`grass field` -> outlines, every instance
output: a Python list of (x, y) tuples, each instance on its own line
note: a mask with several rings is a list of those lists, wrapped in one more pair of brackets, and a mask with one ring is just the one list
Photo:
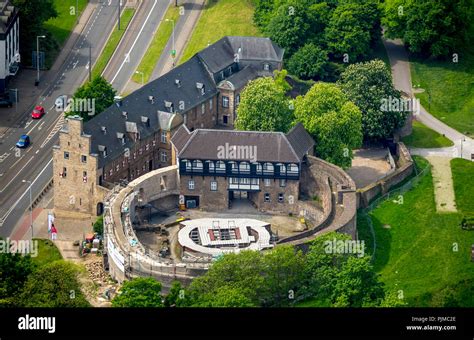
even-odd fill
[(474, 173), (474, 163), (467, 160), (457, 158), (451, 161), (452, 174), (454, 182), (454, 187), (456, 198), (456, 205), (459, 210), (464, 213), (474, 213), (474, 183), (473, 179)]
[[(143, 73), (143, 83), (147, 83), (164, 49), (172, 34), (173, 26), (171, 22), (164, 21), (167, 19), (174, 20), (175, 24), (178, 22), (180, 16), (179, 11), (179, 7), (170, 6), (167, 11), (164, 18), (156, 32), (148, 49), (141, 61), (136, 71)], [(142, 74), (135, 73), (132, 78), (134, 82), (141, 83), (142, 81)]]
[(62, 257), (58, 249), (51, 240), (47, 240), (41, 239), (36, 239), (38, 242), (38, 256), (32, 258), (33, 262), (39, 267), (57, 260), (61, 260)]
[[(58, 13), (58, 17), (49, 20), (43, 25), (47, 30), (52, 33), (52, 34), (59, 44), (60, 46), (64, 44), (76, 24), (76, 11), (75, 13), (76, 0), (54, 0), (54, 5)], [(81, 13), (85, 8), (89, 0), (79, 0), (78, 3), (79, 10), (77, 14), (77, 17), (80, 17)]]
[(118, 45), (127, 28), (135, 13), (135, 9), (131, 8), (127, 8), (123, 10), (121, 18), (121, 30), (114, 29), (113, 33), (110, 36), (101, 54), (93, 68), (92, 73), (93, 78), (96, 76), (101, 75), (103, 71), (107, 65)]
[[(411, 60), (412, 83), (419, 86), (426, 91), (415, 96), (420, 99), (423, 106), (433, 115), (448, 125), (467, 135), (474, 136), (474, 52), (470, 53), (461, 53), (459, 56), (459, 62), (455, 63), (450, 60), (444, 61), (429, 61)], [(429, 98), (431, 94), (431, 106), (429, 103)]]
[(251, 0), (228, 0), (210, 1), (208, 0), (201, 16), (183, 53), (179, 62), (180, 64), (188, 60), (196, 53), (225, 36), (239, 35), (242, 36), (260, 36), (258, 29), (253, 23), (253, 17), (254, 7)]
[[(374, 263), (375, 268), (388, 289), (397, 292), (401, 290), (409, 306), (445, 306), (449, 305), (474, 306), (473, 284), (474, 280), (474, 264), (470, 260), (470, 248), (474, 241), (474, 232), (462, 230), (459, 225), (462, 217), (462, 213), (448, 214), (436, 213), (432, 177), (429, 173), (411, 190), (403, 195), (403, 205), (387, 200), (370, 213), (375, 231), (377, 246)], [(462, 202), (460, 206), (461, 212), (474, 196), (474, 185), (465, 185), (474, 172), (472, 164), (467, 165), (461, 160), (454, 160), (453, 176), (457, 202)], [(372, 243), (367, 224), (362, 218), (357, 220), (361, 238), (366, 240), (366, 244), (370, 249)], [(418, 164), (427, 162), (416, 157)]]
[(413, 129), (412, 134), (403, 138), (403, 142), (409, 147), (424, 148), (431, 148), (448, 147), (453, 145), (452, 141), (442, 135), (431, 129), (426, 126), (420, 122), (413, 120)]

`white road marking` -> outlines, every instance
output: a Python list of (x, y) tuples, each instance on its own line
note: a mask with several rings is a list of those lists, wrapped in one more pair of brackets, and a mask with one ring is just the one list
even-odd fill
[(10, 168), (11, 169), (25, 156), (23, 155), (16, 161), (15, 162)]
[[(0, 193), (4, 191), (16, 178), (24, 169), (33, 159), (34, 157), (33, 155), (27, 162), (16, 174), (0, 192)], [(5, 220), (4, 217), (3, 220)]]
[[(130, 54), (134, 48), (134, 47), (143, 31), (154, 9), (157, 4), (157, 0), (154, 0), (154, 3), (144, 23), (141, 28), (127, 55), (131, 55)], [(119, 69), (113, 78), (110, 83), (113, 83), (118, 75), (121, 71), (127, 60), (126, 58), (122, 63)]]
[(73, 64), (73, 68), (74, 70), (79, 62), (79, 60), (78, 60)]
[(30, 126), (33, 121), (32, 122), (31, 120), (27, 122), (24, 128), (25, 129), (27, 129), (29, 126), (29, 124)]
[(39, 123), (39, 120), (35, 125), (35, 127), (34, 125), (28, 133), (25, 134), (29, 135), (30, 135), (30, 134)]
[(58, 119), (53, 128), (46, 139), (45, 139), (40, 148), (43, 148), (54, 136), (59, 130), (61, 130), (64, 124), (64, 115), (61, 115)]
[(10, 155), (10, 153), (4, 153), (4, 154), (0, 156), (0, 163), (1, 163), (7, 159)]
[(38, 130), (41, 130), (45, 122), (43, 121), (38, 128)]
[[(8, 217), (11, 212), (17, 205), (20, 200), (22, 200), (25, 195), (29, 192), (29, 188), (24, 191), (24, 192), (20, 197), (9, 209), (4, 215), (1, 219), (0, 224), (0, 226), (2, 226), (4, 222)], [(51, 159), (38, 175), (34, 180), (33, 180), (31, 185), (33, 185), (43, 173), (53, 160), (54, 159)]]

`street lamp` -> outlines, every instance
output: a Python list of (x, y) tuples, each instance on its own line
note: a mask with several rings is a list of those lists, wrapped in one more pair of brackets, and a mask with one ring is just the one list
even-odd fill
[(47, 37), (43, 35), (44, 36), (37, 36), (37, 76), (36, 85), (38, 85), (40, 80), (40, 68), (39, 64), (40, 60), (39, 53), (39, 39), (41, 38), (43, 39)]
[(22, 180), (23, 183), (29, 183), (29, 188), (30, 206), (30, 220), (31, 236), (33, 240), (33, 225), (32, 208), (32, 190), (31, 192), (32, 186), (32, 181)]
[(173, 60), (173, 68), (175, 65), (174, 59), (176, 55), (175, 42), (175, 21), (172, 19), (165, 19), (165, 21), (170, 22), (171, 20), (172, 24), (172, 53), (171, 53)]
[(141, 74), (141, 83), (143, 87), (144, 84), (144, 73), (140, 71), (136, 71), (135, 73), (137, 74)]
[(463, 157), (463, 142), (467, 141), (466, 140), (464, 136), (461, 140), (461, 160)]

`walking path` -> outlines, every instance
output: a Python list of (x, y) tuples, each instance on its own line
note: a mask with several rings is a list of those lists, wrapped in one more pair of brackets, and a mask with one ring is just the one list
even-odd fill
[[(455, 196), (454, 191), (450, 163), (450, 159), (455, 158), (474, 159), (474, 140), (457, 131), (431, 115), (421, 104), (419, 113), (414, 115), (414, 118), (435, 131), (443, 135), (455, 143), (452, 147), (428, 149), (410, 148), (411, 154), (425, 157), (429, 161), (432, 166), (432, 170), (435, 192), (436, 207), (438, 212), (456, 212)], [(401, 40), (384, 39), (384, 44), (390, 61), (393, 81), (396, 89), (403, 92), (410, 97), (414, 97), (412, 88), (410, 64), (407, 52)]]

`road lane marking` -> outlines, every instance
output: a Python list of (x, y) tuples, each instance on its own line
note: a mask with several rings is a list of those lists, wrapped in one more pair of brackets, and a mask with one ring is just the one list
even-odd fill
[[(20, 197), (9, 209), (0, 220), (0, 227), (3, 226), (4, 221), (7, 219), (13, 209), (17, 206), (18, 202), (22, 200), (25, 195), (29, 192), (29, 188), (24, 191), (24, 192)], [(31, 184), (32, 186), (49, 166), (53, 160), (52, 157), (51, 159), (38, 175), (32, 182)]]
[(10, 156), (10, 153), (4, 153), (4, 154), (0, 156), (0, 163), (1, 163)]
[(23, 155), (16, 161), (15, 162), (10, 168), (11, 169), (25, 156)]
[(43, 148), (54, 136), (59, 130), (61, 130), (64, 124), (64, 115), (61, 115), (58, 119), (53, 128), (50, 132), (47, 138), (45, 139), (40, 148)]
[[(144, 23), (141, 28), (136, 38), (127, 54), (128, 55), (130, 55), (142, 33), (150, 17), (153, 12), (155, 7), (157, 4), (157, 0), (154, 0), (154, 3), (151, 9), (146, 18)], [(125, 59), (122, 63), (119, 69), (113, 78), (110, 83), (113, 83), (118, 75), (121, 71), (127, 60), (126, 57)]]
[(35, 124), (36, 125), (32, 127), (34, 128), (30, 128), (32, 129), (28, 132), (27, 131), (27, 135), (31, 135), (30, 134), (39, 123), (39, 121)]
[(38, 130), (41, 130), (45, 122), (43, 121), (38, 128)]
[(0, 192), (3, 192), (16, 178), (24, 169), (33, 159), (34, 157), (33, 155), (27, 162), (16, 174), (4, 188)]

